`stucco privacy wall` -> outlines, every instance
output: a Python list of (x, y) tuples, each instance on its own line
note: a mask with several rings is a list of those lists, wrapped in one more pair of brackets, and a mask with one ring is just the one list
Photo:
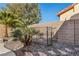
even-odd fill
[(74, 6), (75, 7), (67, 11), (60, 15), (60, 21), (70, 20), (71, 16), (72, 16), (77, 13), (79, 13), (79, 4), (77, 4)]
[(55, 36), (56, 39), (57, 37), (57, 41), (60, 42), (69, 44), (73, 44), (76, 43), (74, 44), (79, 45), (79, 20), (78, 20), (74, 19), (76, 20), (71, 20), (65, 21), (57, 32)]
[[(0, 24), (0, 38), (5, 36), (5, 25)], [(10, 32), (11, 30), (8, 26), (8, 33), (10, 37)]]
[(30, 26), (36, 29), (34, 30), (37, 30), (41, 32), (41, 33), (45, 33), (46, 35), (47, 31), (47, 27), (48, 27), (48, 31), (49, 33), (47, 34), (51, 34), (50, 31), (51, 33), (51, 26), (52, 28), (52, 34), (55, 34), (55, 32), (59, 29), (63, 22), (64, 21), (59, 21), (61, 22), (54, 22), (43, 24), (35, 24)]

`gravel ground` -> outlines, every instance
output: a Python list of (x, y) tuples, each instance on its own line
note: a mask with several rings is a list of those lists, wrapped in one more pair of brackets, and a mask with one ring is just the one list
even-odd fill
[(54, 43), (53, 46), (48, 46), (40, 44), (34, 42), (34, 44), (33, 42), (31, 46), (26, 46), (26, 47), (16, 51), (15, 52), (17, 56), (79, 56), (79, 47), (78, 46), (74, 46), (76, 47), (70, 45), (57, 43)]
[[(15, 52), (16, 56), (79, 56), (79, 46), (75, 46), (62, 43), (53, 43), (53, 45), (51, 46), (47, 46), (46, 42), (48, 41), (41, 39), (39, 40), (34, 40), (32, 43), (32, 45), (24, 47), (23, 49), (22, 47), (24, 46), (20, 43), (22, 42), (16, 41), (18, 42), (8, 42), (6, 45), (5, 43), (6, 47), (7, 47)], [(21, 49), (20, 48), (18, 49), (16, 48), (21, 47)], [(17, 43), (18, 43), (18, 44), (17, 45)], [(21, 46), (21, 45), (22, 45), (23, 46)]]

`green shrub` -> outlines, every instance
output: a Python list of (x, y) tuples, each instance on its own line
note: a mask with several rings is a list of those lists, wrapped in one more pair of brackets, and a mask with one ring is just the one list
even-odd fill
[(14, 39), (12, 40), (16, 40), (21, 39), (22, 35), (22, 34), (21, 30), (17, 29), (12, 32), (12, 36)]

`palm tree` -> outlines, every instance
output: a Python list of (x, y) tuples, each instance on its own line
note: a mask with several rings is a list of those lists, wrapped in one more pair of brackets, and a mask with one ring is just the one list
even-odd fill
[(5, 37), (8, 37), (8, 27), (13, 27), (17, 20), (16, 21), (13, 15), (13, 14), (10, 13), (4, 10), (2, 11), (0, 11), (0, 24), (6, 25), (5, 26)]

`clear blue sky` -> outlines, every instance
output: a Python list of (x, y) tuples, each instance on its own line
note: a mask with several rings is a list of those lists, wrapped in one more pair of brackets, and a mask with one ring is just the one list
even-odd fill
[[(57, 13), (61, 11), (63, 9), (67, 7), (73, 3), (40, 3), (39, 5), (41, 13), (41, 17), (42, 15), (40, 23), (41, 23), (54, 22), (59, 21), (59, 16), (58, 18)], [(2, 3), (1, 3), (0, 6), (0, 8), (3, 8), (7, 5)]]

